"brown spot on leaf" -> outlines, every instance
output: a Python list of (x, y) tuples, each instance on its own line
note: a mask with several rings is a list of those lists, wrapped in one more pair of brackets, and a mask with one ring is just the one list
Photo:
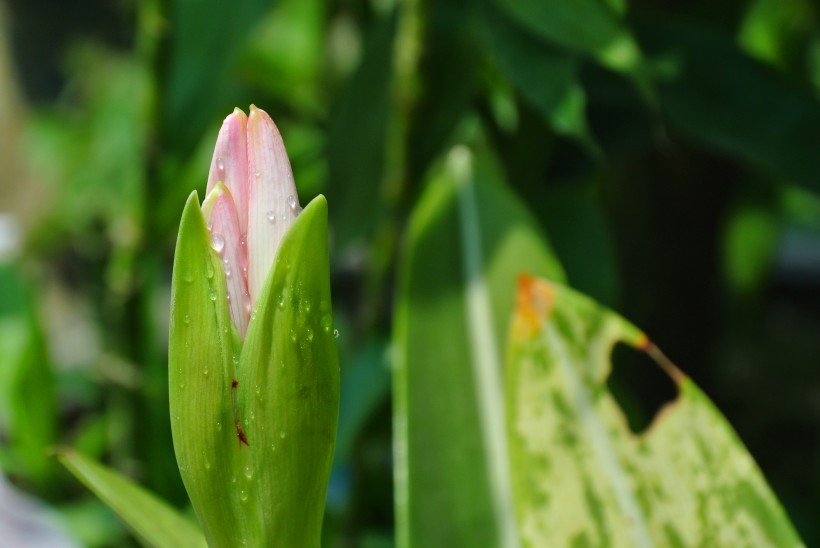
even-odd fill
[(513, 336), (523, 338), (527, 338), (539, 331), (544, 320), (548, 318), (552, 310), (555, 298), (555, 289), (550, 283), (539, 279), (527, 274), (520, 274), (518, 281), (518, 288), (516, 300), (515, 316), (513, 322)]

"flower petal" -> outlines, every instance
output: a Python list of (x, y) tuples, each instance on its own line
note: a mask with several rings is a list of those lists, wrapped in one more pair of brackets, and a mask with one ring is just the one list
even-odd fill
[(222, 182), (226, 185), (234, 199), (238, 217), (241, 234), (247, 233), (248, 215), (247, 198), (248, 166), (246, 132), (248, 118), (241, 109), (236, 108), (224, 121), (219, 133), (212, 160), (206, 192), (206, 197), (218, 182)]
[(202, 206), (203, 214), (211, 232), (211, 245), (222, 257), (227, 289), (227, 295), (231, 320), (243, 339), (249, 323), (250, 301), (243, 269), (245, 264), (242, 258), (244, 241), (240, 231), (237, 209), (228, 187), (221, 182), (216, 184), (207, 196)]
[(282, 138), (275, 124), (267, 113), (251, 105), (247, 126), (249, 175), (248, 194), (248, 285), (251, 303), (255, 303), (270, 270), (279, 244), (300, 210), (291, 167)]

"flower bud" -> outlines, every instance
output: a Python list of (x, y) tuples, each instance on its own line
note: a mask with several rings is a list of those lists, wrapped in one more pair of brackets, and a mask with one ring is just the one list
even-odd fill
[(318, 546), (338, 417), (339, 372), (330, 301), (326, 200), (320, 195), (301, 211), (282, 137), (267, 113), (252, 106), (248, 117), (239, 108), (226, 118), (218, 137), (203, 205), (200, 209), (195, 191), (189, 198), (182, 215), (174, 263), (169, 350), (170, 406), (174, 444), (180, 471), (195, 511), (211, 546)]

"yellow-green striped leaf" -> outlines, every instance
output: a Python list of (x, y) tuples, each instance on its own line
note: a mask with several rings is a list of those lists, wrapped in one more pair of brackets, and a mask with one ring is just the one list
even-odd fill
[[(525, 276), (520, 279), (517, 302), (507, 348), (505, 385), (510, 462), (518, 525), (523, 546), (614, 546), (637, 547), (662, 546), (798, 546), (802, 543), (751, 456), (723, 416), (689, 378), (676, 368), (636, 327), (582, 295), (560, 285)], [(646, 432), (635, 436), (607, 386), (611, 350), (620, 341), (649, 354), (676, 384), (680, 395), (663, 409)]]

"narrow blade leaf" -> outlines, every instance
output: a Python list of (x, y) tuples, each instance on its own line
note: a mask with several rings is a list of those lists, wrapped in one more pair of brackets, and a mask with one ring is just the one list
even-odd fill
[(113, 510), (114, 510), (144, 545), (162, 548), (193, 547), (207, 547), (204, 537), (197, 527), (164, 502), (126, 477), (71, 450), (61, 452), (58, 458), (65, 467)]
[(503, 393), (500, 384), (500, 355), (514, 301), (512, 285), (520, 272), (532, 269), (561, 279), (562, 271), (528, 212), (500, 182), (491, 164), (483, 159), (473, 162), (472, 154), (463, 148), (455, 149), (446, 168), (431, 180), (412, 217), (401, 263), (394, 336), (397, 360), (394, 373), (394, 417), (397, 544), (402, 547), (477, 546), (514, 545), (515, 541), (505, 446)]

